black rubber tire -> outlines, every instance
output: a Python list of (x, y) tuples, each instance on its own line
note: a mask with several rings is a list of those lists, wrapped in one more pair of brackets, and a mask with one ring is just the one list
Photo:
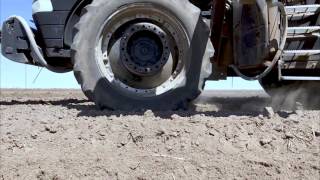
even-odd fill
[[(107, 0), (94, 0), (91, 4), (86, 7), (79, 22), (75, 27), (76, 33), (72, 47), (72, 56), (74, 64), (74, 74), (83, 91), (90, 100), (94, 101), (99, 108), (104, 109), (106, 108), (116, 110), (143, 110), (147, 109), (160, 110), (175, 110), (186, 107), (189, 101), (194, 100), (202, 91), (205, 83), (205, 79), (211, 74), (211, 69), (210, 58), (213, 54), (213, 48), (209, 39), (209, 29), (202, 19), (198, 8), (193, 5), (187, 0)], [(185, 29), (190, 39), (189, 50), (190, 55), (186, 61), (190, 67), (184, 76), (185, 84), (174, 84), (171, 90), (160, 95), (155, 95), (151, 97), (146, 97), (130, 95), (122, 93), (109, 82), (99, 70), (100, 66), (96, 62), (94, 51), (97, 36), (98, 36), (100, 27), (102, 27), (105, 20), (114, 12), (118, 10), (122, 6), (136, 3), (150, 3), (163, 8), (170, 12), (178, 19)]]

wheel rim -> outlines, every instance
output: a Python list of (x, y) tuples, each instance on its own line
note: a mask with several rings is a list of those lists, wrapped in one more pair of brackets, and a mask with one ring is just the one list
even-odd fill
[(100, 31), (100, 35), (97, 40), (96, 51), (96, 60), (106, 80), (120, 90), (127, 94), (132, 94), (149, 97), (165, 93), (179, 84), (183, 84), (185, 79), (183, 77), (187, 69), (189, 39), (185, 30), (178, 20), (171, 13), (150, 4), (139, 4), (127, 5), (111, 15), (106, 21)]
[(169, 46), (167, 40), (168, 39), (166, 33), (159, 27), (153, 24), (149, 23), (137, 23), (128, 28), (124, 34), (121, 39), (121, 60), (126, 69), (132, 73), (139, 76), (151, 76), (157, 74), (164, 66), (168, 62), (170, 54)]

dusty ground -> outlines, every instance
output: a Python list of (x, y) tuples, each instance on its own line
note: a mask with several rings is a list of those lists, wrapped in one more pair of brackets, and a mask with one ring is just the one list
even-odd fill
[(274, 106), (274, 101), (261, 92), (206, 92), (188, 111), (170, 112), (117, 112), (96, 110), (93, 104), (86, 101), (81, 92), (66, 90), (35, 91), (1, 90), (0, 151), (1, 155), (0, 166), (0, 179), (155, 179), (308, 179), (318, 180), (320, 176), (320, 110), (316, 107), (306, 110), (302, 104), (296, 103), (293, 110), (280, 110), (273, 114), (271, 110), (267, 111), (265, 107)]

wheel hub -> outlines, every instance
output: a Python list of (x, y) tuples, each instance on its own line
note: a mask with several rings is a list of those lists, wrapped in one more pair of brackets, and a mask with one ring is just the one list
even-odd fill
[(153, 24), (149, 23), (137, 23), (130, 26), (126, 31), (121, 39), (121, 46), (120, 44), (121, 52), (121, 60), (125, 67), (132, 73), (141, 76), (151, 76), (159, 72), (167, 62), (170, 55), (170, 51), (169, 46), (167, 40), (167, 36), (165, 32), (159, 27)]

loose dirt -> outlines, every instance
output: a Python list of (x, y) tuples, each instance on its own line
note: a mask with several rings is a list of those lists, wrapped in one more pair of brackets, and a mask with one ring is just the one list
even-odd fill
[(315, 107), (307, 110), (299, 102), (295, 107), (287, 110), (274, 109), (273, 102), (265, 93), (253, 91), (247, 92), (206, 92), (192, 105), (188, 111), (164, 112), (141, 111), (137, 112), (99, 111), (92, 103), (87, 101), (80, 91), (64, 90), (1, 90), (0, 109), (1, 116), (0, 127), (0, 179), (136, 179), (140, 180), (149, 179), (166, 179), (170, 180), (189, 179), (320, 179), (320, 108)]

